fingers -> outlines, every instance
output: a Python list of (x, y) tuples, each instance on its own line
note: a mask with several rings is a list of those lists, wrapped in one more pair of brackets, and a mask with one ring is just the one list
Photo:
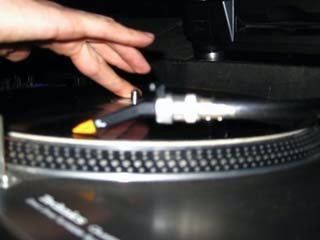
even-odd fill
[(128, 28), (110, 18), (100, 15), (72, 9), (63, 6), (52, 2), (41, 0), (12, 0), (10, 1), (1, 1), (1, 7), (5, 10), (1, 12), (0, 20), (1, 24), (1, 30), (0, 41), (4, 43), (30, 41), (77, 41), (85, 39), (97, 39), (135, 47), (143, 47), (147, 46), (153, 42), (154, 38), (153, 34)]
[(145, 74), (150, 72), (151, 68), (149, 64), (140, 52), (136, 49), (128, 46), (124, 46), (119, 44), (111, 43), (110, 46), (128, 63), (135, 72), (141, 74)]
[(90, 43), (97, 52), (109, 63), (119, 68), (128, 72), (133, 73), (145, 74), (150, 72), (151, 68), (149, 64), (140, 52), (136, 49), (132, 47), (111, 43), (107, 44), (108, 43), (94, 43)]
[(58, 40), (66, 40), (73, 39), (88, 38), (99, 39), (112, 42), (135, 47), (145, 47), (151, 44), (154, 40), (154, 36), (152, 33), (148, 33), (136, 30), (126, 27), (110, 18), (104, 16), (71, 9), (66, 10), (68, 11), (64, 11), (64, 19), (63, 23), (59, 27), (56, 38)]
[(16, 50), (10, 53), (6, 56), (4, 57), (11, 61), (16, 62), (24, 60), (29, 57), (30, 53), (30, 50), (26, 49), (20, 49)]
[(106, 62), (123, 70), (128, 72), (133, 73), (135, 72), (133, 68), (114, 50), (107, 44), (101, 43), (90, 43), (91, 46), (103, 57)]
[(0, 48), (0, 55), (1, 57), (5, 57), (11, 53), (13, 53), (15, 50), (11, 48)]
[(89, 77), (116, 94), (123, 97), (130, 98), (131, 92), (135, 87), (117, 75), (107, 63), (111, 64), (123, 70), (133, 73), (146, 73), (150, 71), (150, 66), (140, 52), (132, 47), (117, 45), (119, 44), (114, 44), (98, 42), (93, 42), (80, 41), (76, 42), (54, 42), (50, 44), (42, 45), (40, 47), (48, 48), (57, 53), (70, 57), (75, 66), (85, 75)]
[(94, 80), (98, 83), (111, 91), (117, 95), (128, 98), (130, 97), (131, 92), (135, 87), (117, 75), (112, 69), (98, 53), (91, 47), (89, 43), (85, 42), (82, 42), (78, 52), (71, 56), (71, 60), (80, 71), (87, 76)]
[(9, 60), (15, 62), (21, 61), (27, 58), (30, 54), (30, 50), (29, 49), (17, 48), (19, 49), (7, 48), (4, 48), (0, 49), (0, 56), (4, 57)]

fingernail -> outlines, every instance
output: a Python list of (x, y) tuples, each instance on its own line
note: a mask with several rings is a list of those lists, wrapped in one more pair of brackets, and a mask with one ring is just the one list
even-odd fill
[(5, 49), (1, 52), (4, 54), (1, 54), (5, 57), (15, 52), (15, 49), (9, 48), (10, 49)]
[(145, 32), (145, 35), (150, 38), (153, 39), (155, 38), (155, 35), (154, 34), (149, 32)]

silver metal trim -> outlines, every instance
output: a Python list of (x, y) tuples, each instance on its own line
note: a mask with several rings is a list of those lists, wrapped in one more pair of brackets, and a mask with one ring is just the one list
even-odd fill
[(174, 103), (172, 95), (167, 95), (164, 97), (160, 98), (156, 100), (155, 105), (155, 111), (156, 121), (157, 123), (168, 124), (172, 124), (173, 122), (174, 109), (172, 107)]
[(169, 94), (163, 97), (158, 98), (155, 103), (155, 108), (156, 122), (162, 124), (171, 124), (175, 122), (184, 122), (189, 124), (193, 124), (201, 120), (216, 120), (223, 119), (227, 117), (235, 117), (242, 107), (230, 106), (226, 104), (220, 103), (215, 103), (212, 99), (208, 98), (200, 98), (195, 94), (190, 93), (183, 95), (171, 95)]
[(3, 189), (7, 189), (12, 186), (18, 183), (19, 181), (16, 177), (11, 174), (10, 175), (7, 171), (7, 167), (5, 159), (5, 146), (4, 129), (3, 118), (0, 114), (0, 188)]
[(243, 144), (258, 143), (264, 141), (268, 141), (290, 137), (296, 135), (301, 134), (311, 129), (310, 128), (306, 128), (285, 133), (261, 136), (257, 137), (238, 138), (230, 139), (213, 140), (181, 141), (139, 141), (117, 140), (94, 140), (76, 139), (59, 137), (55, 137), (40, 135), (29, 134), (16, 132), (9, 132), (9, 138), (25, 140), (29, 140), (31, 141), (62, 145), (74, 145), (90, 147), (111, 148), (118, 150), (142, 150), (162, 148), (166, 148), (167, 150), (174, 149), (189, 147), (201, 147), (224, 146), (228, 146), (232, 145)]
[(0, 173), (1, 179), (4, 175), (5, 177), (6, 171), (5, 154), (5, 149), (4, 142), (5, 142), (4, 138), (4, 134), (3, 119), (1, 115), (0, 116)]

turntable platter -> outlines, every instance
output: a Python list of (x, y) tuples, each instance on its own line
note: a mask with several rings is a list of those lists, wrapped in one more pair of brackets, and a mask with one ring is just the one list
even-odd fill
[(78, 123), (89, 118), (107, 114), (128, 106), (129, 102), (119, 99), (112, 99), (105, 102), (97, 103), (94, 108), (90, 105), (78, 107), (66, 104), (41, 108), (36, 111), (29, 111), (22, 119), (13, 117), (9, 129), (7, 140), (8, 149), (7, 158), (11, 170), (58, 176), (62, 176), (122, 181), (169, 180), (180, 180), (194, 178), (221, 177), (248, 174), (299, 164), (312, 160), (314, 153), (319, 150), (320, 131), (317, 126), (304, 127), (303, 123), (297, 123), (282, 125), (271, 122), (240, 121), (206, 122), (190, 125), (181, 123), (167, 126), (158, 124), (152, 119), (147, 120), (141, 119), (125, 122), (110, 128), (101, 130), (95, 137), (75, 135), (71, 134), (71, 129)]
[(283, 125), (275, 122), (270, 122), (246, 121), (242, 120), (224, 121), (202, 122), (195, 124), (176, 123), (173, 125), (164, 125), (158, 124), (152, 119), (140, 119), (133, 121), (128, 121), (98, 132), (97, 136), (92, 136), (76, 135), (72, 134), (71, 129), (80, 122), (93, 117), (97, 117), (112, 113), (130, 105), (130, 101), (122, 99), (114, 98), (95, 105), (76, 107), (72, 104), (64, 103), (49, 107), (43, 106), (30, 110), (24, 114), (23, 118), (19, 117), (10, 119), (9, 132), (16, 132), (37, 135), (72, 138), (73, 139), (126, 140), (167, 141), (189, 140), (190, 141), (214, 139), (225, 139), (261, 136), (287, 132), (303, 128), (305, 123), (297, 122)]

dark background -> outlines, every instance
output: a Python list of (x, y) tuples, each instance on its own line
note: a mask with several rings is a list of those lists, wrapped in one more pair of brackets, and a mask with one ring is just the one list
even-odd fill
[[(174, 1), (149, 1), (143, 0), (131, 1), (117, 0), (119, 1), (84, 0), (72, 1), (72, 0), (57, 1), (71, 7), (107, 15), (114, 17), (119, 21), (127, 25), (155, 33), (156, 41), (152, 46), (143, 51), (148, 60), (152, 63), (153, 72), (147, 76), (123, 75), (131, 81), (141, 83), (152, 81), (162, 82), (170, 86), (206, 89), (250, 95), (268, 98), (284, 99), (291, 98), (320, 98), (319, 65), (319, 55), (301, 54), (256, 52), (252, 54), (244, 51), (215, 63), (205, 62), (201, 60), (195, 59), (191, 42), (186, 38), (183, 25), (184, 7), (187, 1), (178, 0)], [(73, 87), (93, 85), (93, 83), (77, 72), (71, 64), (69, 60), (46, 51), (34, 48), (31, 57), (26, 61), (16, 64), (10, 63), (4, 60), (0, 60), (0, 91), (6, 92), (18, 89), (45, 87)], [(237, 5), (237, 11), (240, 11), (243, 18), (258, 21), (268, 20), (270, 13), (274, 6), (291, 5), (297, 4), (309, 17), (317, 18), (320, 7), (320, 3), (314, 0), (298, 1), (264, 1), (238, 0)], [(315, 51), (320, 48), (317, 44), (310, 47)], [(317, 36), (311, 36), (313, 40), (317, 38)], [(253, 48), (255, 44), (248, 45)], [(302, 38), (301, 43), (305, 43)]]

